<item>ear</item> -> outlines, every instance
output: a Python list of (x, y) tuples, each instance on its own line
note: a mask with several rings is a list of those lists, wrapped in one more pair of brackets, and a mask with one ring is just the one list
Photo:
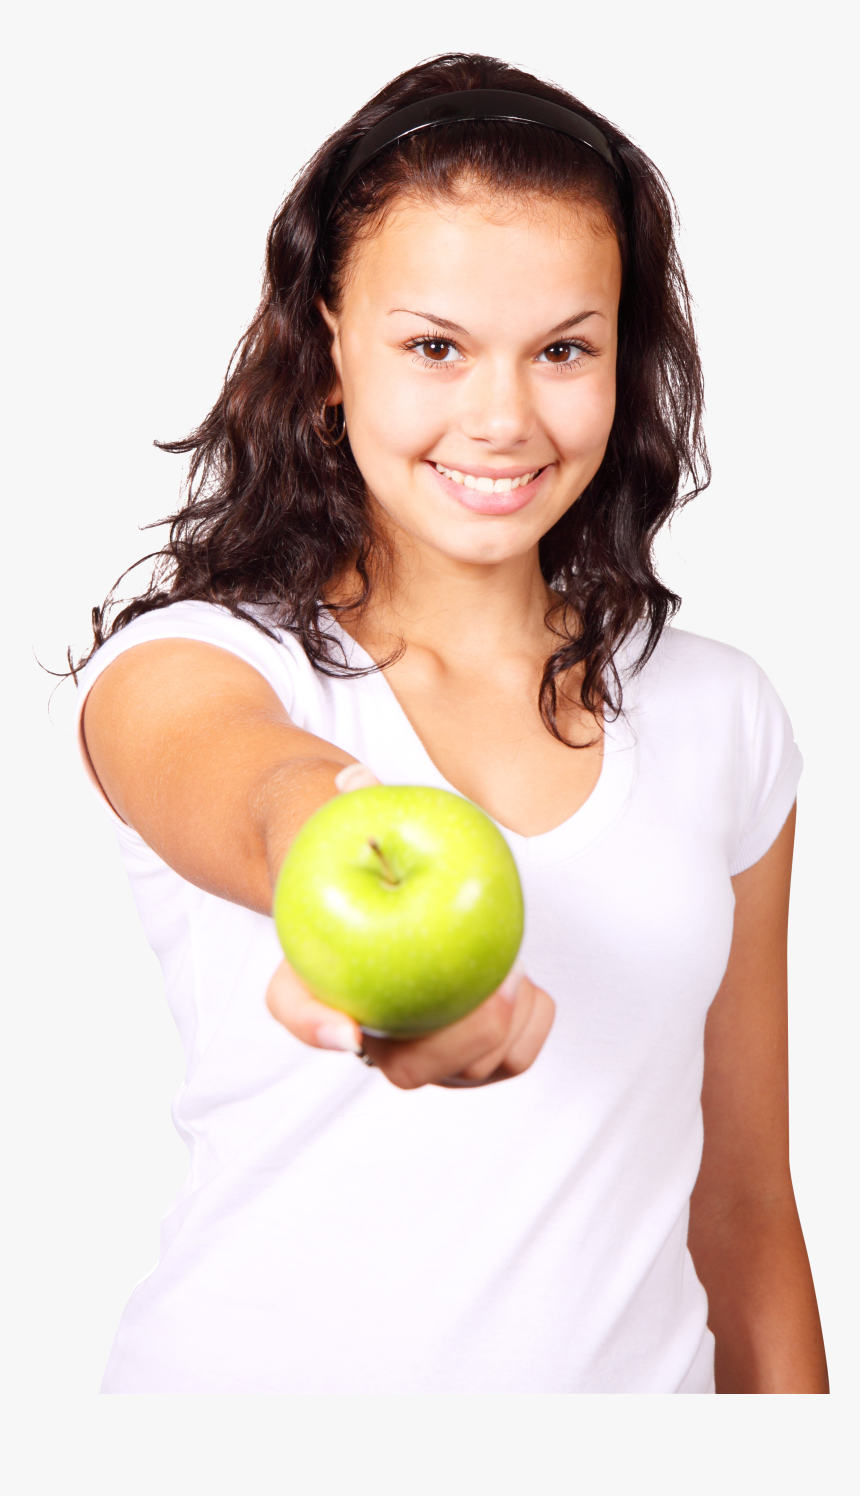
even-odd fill
[(342, 404), (343, 394), (341, 372), (341, 349), (339, 337), (339, 328), (337, 320), (328, 307), (321, 296), (315, 299), (314, 305), (331, 333), (331, 345), (330, 349), (334, 376), (332, 388), (327, 397), (326, 403), (330, 405)]

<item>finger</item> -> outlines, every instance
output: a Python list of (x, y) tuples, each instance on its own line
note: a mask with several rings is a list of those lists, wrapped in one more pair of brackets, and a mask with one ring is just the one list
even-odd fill
[(312, 995), (285, 960), (277, 969), (267, 989), (266, 1002), (271, 1014), (300, 1041), (313, 1047), (361, 1054), (362, 1037), (357, 1024), (346, 1015), (322, 1003)]
[(534, 1001), (527, 1021), (521, 1033), (508, 1049), (500, 1066), (500, 1078), (511, 1078), (524, 1072), (534, 1063), (548, 1036), (555, 1018), (555, 1003), (543, 989), (533, 987)]
[(522, 976), (519, 981), (509, 1031), (502, 1043), (459, 1072), (459, 1076), (466, 1080), (483, 1081), (492, 1076), (505, 1059), (507, 1055), (518, 1043), (531, 1019), (538, 989), (527, 977)]
[(334, 783), (340, 793), (347, 793), (351, 791), (367, 787), (378, 786), (380, 782), (370, 769), (360, 763), (356, 762), (341, 769), (335, 777)]
[(510, 1029), (513, 1007), (511, 1000), (500, 993), (492, 995), (462, 1020), (416, 1040), (397, 1041), (364, 1039), (366, 1051), (391, 1082), (402, 1089), (413, 1089), (459, 1073), (490, 1051), (504, 1045)]
[[(525, 1025), (530, 999), (525, 997), (526, 1008), (518, 1011), (517, 996), (523, 989), (524, 972), (517, 961), (500, 987), (474, 1011), (458, 1022), (412, 1043), (372, 1040), (365, 1035), (365, 1051), (393, 1083), (403, 1088), (412, 1088), (457, 1076), (483, 1079), (495, 1069), (499, 1058), (506, 1054), (514, 1023), (517, 1034)], [(526, 978), (526, 989), (531, 987)]]
[(547, 994), (525, 978), (518, 999), (507, 1043), (468, 1067), (456, 1077), (450, 1078), (441, 1084), (459, 1083), (483, 1084), (512, 1078), (529, 1068), (536, 1058), (552, 1026), (555, 1013), (555, 1004)]

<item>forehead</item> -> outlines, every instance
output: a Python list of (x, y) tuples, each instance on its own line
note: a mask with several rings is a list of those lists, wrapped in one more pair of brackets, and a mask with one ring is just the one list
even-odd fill
[(621, 282), (621, 259), (616, 237), (599, 210), (591, 205), (556, 199), (475, 195), (457, 200), (400, 198), (379, 225), (355, 246), (342, 298), (342, 312), (412, 306), (455, 317), (452, 304), (489, 307), (494, 303), (510, 315), (511, 306), (531, 306), (539, 317), (541, 306), (584, 297), (600, 301), (603, 310), (617, 308)]

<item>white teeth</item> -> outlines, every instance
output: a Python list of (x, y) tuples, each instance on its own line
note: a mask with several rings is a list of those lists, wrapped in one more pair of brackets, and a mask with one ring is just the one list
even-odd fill
[(436, 462), (436, 470), (451, 481), (483, 493), (508, 493), (517, 488), (528, 484), (537, 476), (538, 470), (515, 479), (505, 478), (496, 480), (486, 477), (476, 478), (470, 474), (464, 474), (457, 470), (450, 470)]

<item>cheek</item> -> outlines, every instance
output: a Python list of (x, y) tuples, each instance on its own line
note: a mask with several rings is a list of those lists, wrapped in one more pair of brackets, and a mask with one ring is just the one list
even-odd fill
[[(615, 385), (614, 370), (579, 382), (574, 390), (552, 391), (552, 399), (547, 402), (547, 425), (560, 452), (570, 459), (588, 459), (603, 452), (607, 443), (615, 414)], [(558, 377), (560, 384), (566, 377), (562, 375)]]
[[(382, 358), (363, 368), (355, 379), (344, 378), (344, 399), (353, 450), (359, 465), (364, 465), (360, 452), (376, 464), (388, 458), (395, 460), (420, 455), (436, 442), (447, 424), (445, 410), (447, 403), (441, 396), (443, 391), (425, 387), (430, 382), (411, 379), (409, 375), (412, 371), (398, 359)], [(439, 374), (440, 385), (445, 376)]]

